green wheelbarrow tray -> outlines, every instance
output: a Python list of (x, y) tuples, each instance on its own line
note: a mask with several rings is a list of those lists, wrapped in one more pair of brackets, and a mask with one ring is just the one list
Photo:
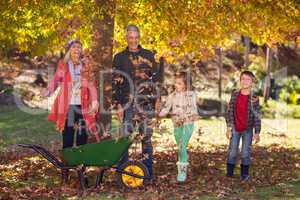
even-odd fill
[[(103, 182), (103, 176), (107, 169), (115, 169), (117, 173), (117, 179), (119, 184), (128, 188), (135, 188), (142, 187), (147, 180), (151, 179), (146, 166), (142, 162), (135, 160), (129, 160), (119, 166), (119, 162), (127, 152), (129, 148), (135, 139), (135, 134), (121, 139), (104, 140), (98, 143), (93, 143), (67, 148), (61, 150), (64, 162), (56, 158), (57, 157), (44, 148), (38, 145), (28, 144), (18, 144), (20, 147), (32, 149), (58, 168), (64, 172), (71, 170), (76, 170), (77, 172), (80, 183), (80, 191), (85, 190), (86, 186), (84, 170), (86, 166), (94, 166), (102, 168), (96, 178), (96, 188)], [(69, 181), (66, 178), (62, 177), (64, 182)]]
[(63, 149), (62, 152), (64, 159), (68, 166), (77, 166), (82, 164), (86, 166), (93, 166), (110, 167), (117, 164), (121, 159), (128, 149), (132, 143), (132, 140), (129, 136), (124, 138), (100, 141), (99, 143), (92, 143)]

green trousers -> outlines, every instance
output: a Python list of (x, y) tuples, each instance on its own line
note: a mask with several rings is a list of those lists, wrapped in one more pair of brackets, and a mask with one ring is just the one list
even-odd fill
[(192, 124), (188, 124), (177, 127), (174, 128), (174, 134), (176, 142), (178, 146), (178, 161), (181, 162), (188, 162), (188, 158), (187, 147), (188, 144), (194, 129), (194, 123), (190, 123)]

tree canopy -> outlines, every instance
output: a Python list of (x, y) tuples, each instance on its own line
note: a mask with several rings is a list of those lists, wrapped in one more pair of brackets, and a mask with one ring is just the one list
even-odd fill
[[(234, 44), (236, 37), (242, 35), (250, 37), (253, 42), (260, 45), (265, 44), (272, 46), (278, 43), (284, 43), (293, 42), (300, 43), (300, 4), (298, 0), (280, 0), (276, 1), (264, 0), (196, 0), (192, 1), (172, 0), (165, 1), (151, 0), (114, 0), (115, 12), (109, 14), (113, 16), (115, 21), (114, 36), (114, 47), (116, 51), (125, 46), (124, 30), (127, 24), (132, 23), (136, 24), (141, 28), (142, 36), (142, 42), (147, 48), (154, 49), (161, 55), (170, 55), (170, 52), (177, 55), (193, 52), (197, 56), (204, 56), (211, 53), (214, 46), (226, 48)], [(104, 7), (100, 8), (95, 6), (94, 0), (56, 0), (52, 1), (46, 0), (4, 0), (0, 5), (0, 21), (0, 45), (3, 50), (16, 46), (22, 50), (29, 51), (34, 55), (41, 55), (47, 52), (54, 52), (62, 49), (66, 41), (75, 37), (80, 37), (85, 47), (89, 47), (92, 39), (94, 19), (101, 18), (103, 13), (108, 11)]]

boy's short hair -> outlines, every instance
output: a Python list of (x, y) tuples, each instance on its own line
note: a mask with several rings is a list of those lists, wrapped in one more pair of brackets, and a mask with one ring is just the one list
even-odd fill
[(246, 71), (241, 72), (240, 76), (240, 80), (242, 76), (245, 75), (246, 75), (252, 78), (253, 82), (256, 82), (256, 78), (254, 74), (250, 71), (248, 70), (244, 70)]

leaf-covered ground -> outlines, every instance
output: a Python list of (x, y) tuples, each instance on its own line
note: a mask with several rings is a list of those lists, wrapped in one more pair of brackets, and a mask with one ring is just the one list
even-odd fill
[[(154, 166), (155, 176), (155, 183), (141, 190), (128, 191), (121, 188), (117, 185), (114, 172), (108, 172), (104, 179), (105, 183), (99, 188), (89, 188), (84, 195), (83, 199), (300, 199), (300, 120), (289, 120), (285, 119), (271, 120), (263, 120), (262, 140), (260, 144), (253, 147), (253, 164), (251, 170), (252, 180), (248, 183), (240, 183), (239, 178), (239, 168), (236, 169), (236, 176), (233, 180), (225, 177), (225, 167), (228, 141), (225, 139), (224, 132), (225, 127), (223, 119), (212, 119), (210, 120), (199, 120), (198, 125), (201, 129), (194, 133), (189, 146), (190, 165), (187, 183), (178, 185), (175, 180), (177, 171), (175, 163), (177, 158), (176, 147), (171, 131), (171, 122), (167, 120), (162, 122), (160, 127), (153, 136), (155, 152), (155, 162)], [(45, 160), (33, 153), (16, 147), (12, 144), (23, 142), (34, 141), (44, 145), (57, 155), (61, 144), (51, 124), (46, 123), (45, 115), (37, 116), (30, 116), (14, 108), (5, 108), (0, 115), (0, 140), (6, 141), (1, 143), (0, 180), (0, 199), (77, 199), (78, 182), (75, 173), (72, 173), (72, 178), (69, 185), (61, 186), (59, 171)], [(97, 168), (88, 168), (89, 182), (94, 184)], [(138, 158), (139, 152), (133, 149), (141, 149), (138, 144), (132, 147), (132, 158)], [(46, 127), (45, 135), (38, 133)], [(19, 127), (18, 122), (25, 125)]]

